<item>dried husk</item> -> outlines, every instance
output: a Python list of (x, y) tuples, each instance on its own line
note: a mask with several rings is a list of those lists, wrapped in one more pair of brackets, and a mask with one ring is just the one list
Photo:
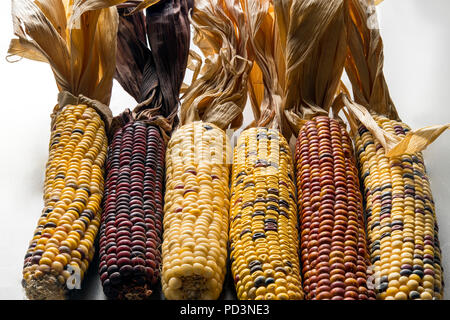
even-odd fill
[(63, 91), (58, 94), (58, 103), (53, 111), (51, 115), (51, 127), (53, 131), (57, 114), (60, 108), (59, 106), (74, 105), (86, 105), (94, 109), (99, 115), (102, 119), (105, 125), (106, 132), (110, 130), (113, 117), (112, 112), (108, 106), (96, 100), (91, 99), (81, 94), (79, 96), (75, 96), (70, 93), (66, 91)]
[(273, 1), (269, 0), (242, 0), (247, 19), (250, 33), (248, 45), (248, 50), (250, 58), (254, 63), (249, 76), (249, 85), (248, 89), (253, 112), (255, 119), (251, 126), (267, 127), (275, 129), (279, 129), (283, 126), (280, 114), (282, 99), (284, 92), (284, 83), (285, 69), (283, 52), (281, 49), (278, 27), (276, 22)]
[[(74, 20), (72, 24), (68, 23), (74, 13), (70, 1), (54, 0), (12, 0), (12, 11), (14, 34), (18, 37), (11, 40), (7, 59), (11, 60), (15, 56), (21, 57), (47, 63), (51, 66), (59, 90), (62, 95), (77, 97), (97, 110), (108, 127), (112, 117), (109, 108), (97, 107), (95, 105), (103, 106), (108, 105), (110, 101), (115, 64), (118, 17), (117, 12), (114, 8), (110, 9), (91, 11)], [(54, 111), (54, 115), (63, 105), (58, 104)]]
[(346, 0), (295, 0), (293, 1), (274, 1), (279, 24), (281, 48), (285, 54), (286, 72), (284, 88), (284, 96), (282, 106), (282, 113), (289, 125), (282, 128), (284, 136), (289, 139), (293, 133), (296, 137), (304, 122), (320, 115), (328, 115), (335, 98), (343, 70), (347, 52), (346, 48), (347, 36), (347, 21), (345, 13)]
[(342, 109), (350, 125), (350, 133), (353, 137), (357, 132), (360, 123), (363, 123), (366, 128), (378, 139), (383, 146), (392, 146), (391, 148), (398, 144), (401, 139), (397, 136), (383, 130), (377, 124), (369, 110), (361, 105), (356, 103), (349, 98), (350, 94), (344, 84), (341, 83), (340, 91), (342, 91), (335, 100), (332, 107), (333, 114), (337, 115)]
[[(133, 9), (127, 14), (133, 14), (137, 12), (141, 11), (157, 3), (161, 2), (161, 0), (113, 0), (73, 0), (73, 9), (74, 13), (73, 16), (73, 20), (78, 19), (84, 12), (101, 9), (117, 6), (118, 7), (128, 7)], [(163, 3), (166, 0), (162, 0)]]
[(179, 121), (177, 115), (179, 103), (179, 94), (185, 73), (189, 53), (190, 33), (189, 11), (193, 5), (193, 1), (181, 0), (169, 0), (161, 2), (150, 7), (146, 11), (146, 15), (139, 11), (132, 14), (133, 9), (120, 9), (120, 20), (118, 36), (118, 49), (116, 69), (116, 78), (121, 85), (139, 103), (132, 111), (126, 110), (124, 114), (120, 115), (113, 120), (113, 128), (111, 135), (118, 129), (130, 121), (141, 121), (158, 126), (161, 130), (164, 139), (167, 143), (173, 130)]
[[(185, 73), (188, 57), (190, 38), (190, 31), (189, 12), (193, 7), (193, 0), (137, 1), (113, 0), (75, 0), (74, 7), (75, 16), (100, 8), (106, 8), (117, 5), (120, 9), (120, 21), (118, 33), (118, 46), (116, 70), (115, 77), (121, 85), (139, 104), (131, 111), (127, 109), (113, 120), (110, 138), (121, 127), (130, 121), (144, 121), (159, 127), (166, 143), (178, 122), (177, 112), (179, 103), (179, 94)], [(147, 8), (145, 17), (141, 11)]]
[[(179, 103), (179, 93), (184, 77), (188, 58), (190, 39), (190, 29), (189, 12), (194, 6), (193, 0), (168, 0), (147, 9), (146, 14), (148, 41), (152, 51), (154, 63), (158, 77), (162, 98), (162, 115), (168, 117), (176, 113), (177, 107)], [(144, 82), (151, 74), (144, 72)], [(145, 97), (152, 96), (147, 91)], [(144, 101), (147, 99), (140, 99)]]
[(229, 0), (196, 0), (192, 20), (195, 31), (193, 42), (199, 47), (204, 57), (204, 61), (192, 51), (189, 68), (196, 70), (190, 86), (183, 88), (183, 99), (180, 114), (181, 126), (199, 120), (215, 124), (221, 129), (238, 128), (243, 124), (243, 112), (247, 98), (247, 89), (248, 77), (252, 64), (247, 55), (248, 27), (245, 21), (245, 14), (237, 1)]
[(384, 148), (387, 156), (391, 157), (403, 154), (410, 154), (422, 151), (446, 130), (450, 128), (450, 124), (430, 126), (411, 131), (402, 139), (386, 132), (379, 127), (372, 117), (371, 113), (383, 115), (393, 120), (400, 120), (399, 116), (390, 96), (383, 72), (384, 57), (383, 50), (383, 44), (379, 30), (375, 28), (369, 28), (368, 23), (369, 19), (377, 18), (368, 14), (374, 10), (369, 10), (374, 4), (373, 0), (349, 0), (349, 7), (350, 18), (348, 43), (349, 53), (345, 68), (352, 85), (354, 101), (350, 99), (348, 94), (343, 93), (340, 97), (342, 101), (338, 110), (345, 106), (348, 110), (347, 115), (354, 130), (361, 123), (378, 139)]
[(352, 86), (354, 98), (355, 102), (364, 106), (377, 114), (384, 115), (391, 119), (400, 120), (394, 104), (391, 99), (384, 75), (383, 70), (384, 57), (383, 56), (383, 43), (378, 29), (367, 27), (368, 19), (368, 2), (358, 0), (356, 1), (351, 0), (349, 3), (349, 11), (351, 19), (349, 26), (349, 33), (348, 42), (349, 54), (345, 67)]

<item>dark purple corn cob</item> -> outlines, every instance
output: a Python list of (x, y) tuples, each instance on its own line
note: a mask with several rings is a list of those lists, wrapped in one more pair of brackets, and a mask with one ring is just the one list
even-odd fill
[(158, 282), (161, 259), (160, 248), (162, 233), (164, 170), (165, 160), (165, 145), (160, 132), (158, 128), (141, 121), (132, 121), (125, 125), (116, 132), (109, 147), (106, 165), (106, 172), (105, 191), (100, 232), (100, 261), (99, 272), (105, 295), (113, 299), (146, 299), (151, 295), (153, 286)]

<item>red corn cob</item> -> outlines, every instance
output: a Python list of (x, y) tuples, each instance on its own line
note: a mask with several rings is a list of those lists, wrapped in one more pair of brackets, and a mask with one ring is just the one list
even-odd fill
[(303, 266), (304, 288), (307, 299), (371, 299), (375, 297), (373, 291), (367, 288), (367, 274), (369, 263), (369, 257), (366, 245), (361, 193), (359, 187), (358, 173), (355, 163), (351, 141), (344, 127), (337, 121), (321, 115), (306, 123), (300, 131), (297, 142), (296, 153), (297, 180), (301, 238), (301, 258)]
[(189, 51), (189, 23), (188, 14), (190, 1), (182, 0), (166, 0), (146, 9), (146, 16), (141, 11), (128, 16), (129, 9), (119, 10), (120, 20), (118, 35), (118, 51), (115, 77), (122, 86), (139, 104), (133, 111), (127, 110), (113, 120), (111, 133), (112, 137), (106, 165), (106, 173), (104, 207), (100, 231), (100, 274), (104, 292), (109, 297), (115, 299), (148, 299), (159, 279), (161, 259), (160, 249), (162, 236), (163, 203), (165, 167), (165, 144), (177, 122), (178, 93), (184, 77)]
[(123, 299), (145, 299), (151, 294), (151, 286), (158, 281), (161, 258), (160, 251), (162, 224), (165, 147), (159, 129), (140, 121), (129, 123), (115, 133), (108, 151), (108, 155), (106, 167), (108, 173), (106, 179), (104, 208), (100, 232), (100, 274), (105, 294), (109, 297)]

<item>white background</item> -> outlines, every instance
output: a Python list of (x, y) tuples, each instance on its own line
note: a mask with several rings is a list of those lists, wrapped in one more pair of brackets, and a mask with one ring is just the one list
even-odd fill
[[(57, 89), (50, 68), (46, 64), (25, 60), (12, 64), (4, 60), (12, 33), (12, 24), (10, 14), (10, 1), (1, 1), (0, 20), (0, 94), (1, 102), (0, 143), (0, 299), (23, 299), (24, 295), (20, 284), (23, 258), (42, 208), (42, 189), (50, 130), (50, 114), (56, 102)], [(413, 128), (450, 122), (450, 2), (446, 0), (385, 0), (378, 9), (385, 49), (385, 73), (392, 97), (403, 120)], [(440, 235), (446, 283), (450, 283), (450, 249), (450, 166), (450, 133), (447, 132), (424, 152), (433, 192), (440, 229)], [(136, 103), (115, 82), (111, 106), (115, 115), (127, 107), (133, 107)], [(95, 290), (83, 290), (87, 293), (81, 298), (100, 299), (104, 296), (98, 288), (98, 279), (91, 279), (88, 285)], [(450, 299), (450, 284), (446, 289), (445, 297)], [(245, 113), (247, 122), (251, 118), (248, 108)]]

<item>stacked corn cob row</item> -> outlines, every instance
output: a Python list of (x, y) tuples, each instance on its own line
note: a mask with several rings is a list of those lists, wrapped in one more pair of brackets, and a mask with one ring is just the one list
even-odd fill
[(296, 147), (297, 184), (301, 235), (301, 249), (302, 269), (304, 277), (304, 288), (308, 299), (365, 299), (374, 298), (373, 291), (367, 288), (367, 269), (370, 263), (366, 245), (362, 205), (362, 197), (360, 192), (357, 171), (351, 141), (344, 128), (338, 121), (322, 116), (307, 122), (300, 131)]
[[(366, 199), (367, 229), (371, 256), (376, 278), (375, 286), (378, 299), (442, 299), (443, 283), (438, 231), (433, 200), (429, 182), (421, 153), (390, 158), (385, 156), (385, 150), (380, 143), (364, 126), (360, 126), (355, 138), (360, 169)], [(380, 127), (390, 133), (403, 137), (410, 129), (402, 122), (391, 120), (382, 116), (374, 115), (374, 119)]]
[(116, 132), (110, 146), (106, 166), (107, 174), (106, 178), (104, 210), (100, 232), (100, 276), (105, 294), (113, 298), (143, 299), (151, 295), (150, 287), (158, 281), (161, 259), (159, 249), (161, 243), (163, 206), (164, 162), (165, 149), (164, 142), (157, 127), (145, 124), (141, 121), (134, 121), (127, 124)]
[(227, 157), (231, 150), (224, 132), (213, 124), (201, 122), (195, 122), (178, 129), (173, 135), (168, 146), (166, 164), (166, 187), (164, 215), (164, 241), (162, 246), (163, 262), (163, 271), (162, 284), (164, 293), (167, 299), (217, 299), (221, 292), (226, 270), (228, 229), (229, 187), (229, 167)]
[(273, 300), (302, 299), (303, 295), (301, 283), (298, 248), (297, 209), (295, 200), (295, 186), (292, 159), (290, 149), (284, 137), (276, 130), (258, 127), (246, 130), (240, 135), (234, 155), (231, 189), (232, 193), (230, 215), (230, 251), (231, 267), (239, 299)]
[[(85, 105), (67, 105), (59, 111), (56, 117), (50, 140), (49, 157), (46, 168), (44, 195), (45, 206), (29, 248), (25, 257), (23, 273), (25, 286), (30, 299), (38, 299), (43, 293), (49, 300), (65, 296), (63, 289), (70, 276), (74, 273), (79, 274), (81, 279), (94, 255), (94, 242), (100, 223), (101, 201), (103, 194), (103, 167), (106, 156), (107, 140), (103, 122), (95, 110)], [(44, 282), (46, 286), (45, 292), (39, 292)]]

